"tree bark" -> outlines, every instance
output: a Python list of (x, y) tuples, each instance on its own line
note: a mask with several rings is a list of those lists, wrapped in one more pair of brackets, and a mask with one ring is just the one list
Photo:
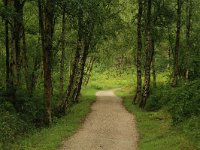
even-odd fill
[(65, 42), (66, 42), (65, 40), (66, 36), (65, 38), (66, 34), (66, 23), (65, 10), (65, 6), (63, 9), (62, 23), (62, 27), (61, 40), (61, 54), (60, 69), (60, 94), (61, 98), (63, 98), (62, 94), (63, 96), (64, 86), (64, 67), (65, 51)]
[(12, 17), (11, 28), (11, 58), (10, 67), (11, 71), (10, 77), (12, 93), (11, 92), (13, 102), (15, 102), (16, 96), (16, 92), (20, 84), (20, 78), (21, 60), (21, 51), (20, 40), (21, 40), (20, 36), (22, 32), (23, 10), (24, 3), (23, 3), (19, 0), (11, 0), (9, 4), (14, 6), (15, 13)]
[(173, 78), (172, 85), (173, 87), (177, 86), (178, 82), (179, 70), (179, 55), (180, 41), (180, 37), (181, 25), (181, 21), (182, 5), (182, 0), (177, 0), (178, 9), (177, 10), (177, 18), (176, 33), (176, 42), (174, 52), (173, 68), (174, 69), (173, 74)]
[(17, 68), (16, 73), (17, 76), (16, 83), (18, 87), (20, 82), (20, 77), (21, 61), (21, 51), (20, 40), (20, 36), (22, 32), (23, 10), (23, 5), (20, 0), (14, 0), (14, 6), (16, 15), (15, 13), (14, 18), (14, 38), (16, 58), (16, 70)]
[(42, 37), (44, 43), (43, 44), (43, 62), (44, 80), (44, 93), (45, 111), (45, 123), (46, 125), (50, 125), (52, 120), (51, 115), (51, 110), (52, 92), (52, 70), (51, 72), (52, 66), (52, 45), (53, 39), (52, 41), (53, 36), (53, 32), (54, 8), (54, 0), (46, 0), (44, 10), (44, 31), (43, 36), (45, 37)]
[(78, 102), (78, 98), (80, 94), (82, 86), (84, 74), (85, 66), (88, 54), (90, 43), (86, 42), (85, 41), (82, 57), (80, 58), (83, 58), (79, 61), (81, 61), (80, 64), (80, 76), (78, 80), (77, 89), (76, 93), (75, 94), (74, 101), (77, 102)]
[(78, 70), (77, 74), (78, 73), (76, 77), (77, 77), (77, 81), (76, 81), (73, 94), (72, 99), (74, 102), (78, 102), (78, 98), (80, 94), (82, 86), (83, 80), (84, 75), (85, 67), (86, 62), (89, 50), (91, 41), (92, 40), (93, 30), (94, 29), (93, 22), (88, 18), (85, 22), (86, 26), (85, 24), (83, 31), (84, 29), (83, 35), (84, 33), (83, 41), (82, 54), (79, 60), (79, 66)]
[(190, 67), (189, 69), (190, 64), (189, 66), (190, 62), (190, 39), (191, 25), (192, 9), (192, 0), (186, 0), (186, 72), (185, 77), (187, 81), (189, 78), (189, 73)]
[(95, 62), (95, 57), (91, 58), (90, 62), (89, 62), (87, 71), (86, 75), (87, 75), (85, 79), (85, 85), (88, 85), (91, 75), (91, 74), (93, 67), (93, 66)]
[(39, 12), (38, 10), (39, 20), (39, 32), (41, 36), (42, 47), (44, 47), (44, 20), (43, 22), (44, 18), (44, 1), (42, 0), (38, 0), (38, 8)]
[(142, 0), (138, 0), (138, 6), (139, 6), (138, 10), (138, 14), (137, 31), (137, 47), (136, 60), (137, 76), (137, 87), (135, 95), (133, 101), (133, 103), (137, 103), (141, 101), (142, 95), (142, 79), (141, 60), (142, 43), (142, 36), (141, 27), (142, 23), (141, 22), (143, 10), (143, 5)]
[(150, 79), (151, 75), (150, 70), (151, 72), (151, 65), (153, 56), (152, 39), (152, 30), (151, 15), (152, 1), (150, 0), (148, 0), (148, 4), (147, 21), (147, 29), (146, 27), (147, 31), (146, 30), (147, 34), (147, 46), (146, 50), (145, 54), (146, 52), (145, 68), (145, 74), (144, 85), (143, 90), (142, 99), (140, 103), (140, 107), (143, 108), (145, 107), (147, 100), (149, 96), (150, 88), (150, 81), (151, 81)]
[(155, 53), (154, 55), (155, 49), (155, 44), (153, 40), (152, 42), (152, 48), (153, 54), (152, 58), (153, 56), (152, 61), (152, 70), (153, 82), (153, 86), (156, 87), (157, 87), (156, 74), (156, 66)]
[(77, 46), (75, 54), (75, 56), (72, 68), (72, 73), (71, 73), (69, 82), (65, 97), (64, 98), (64, 99), (60, 107), (60, 112), (64, 114), (66, 113), (66, 110), (70, 102), (70, 97), (74, 95), (73, 93), (74, 85), (77, 80), (76, 81), (77, 77), (77, 73), (79, 65), (81, 53), (83, 46), (84, 43), (83, 38), (83, 13), (81, 9), (79, 9), (78, 20), (78, 35)]
[[(9, 40), (9, 23), (7, 18), (5, 18), (5, 40), (6, 54), (6, 89), (8, 90), (10, 87), (10, 55)], [(6, 8), (8, 5), (8, 0), (4, 0), (4, 4)]]
[[(26, 86), (29, 96), (32, 96), (32, 90), (30, 89), (32, 89), (31, 85), (32, 87), (30, 79), (29, 66), (28, 66), (29, 64), (27, 55), (27, 51), (26, 38), (25, 28), (23, 16), (22, 18), (22, 48), (23, 52), (22, 55), (23, 53), (22, 58), (23, 64), (24, 74), (26, 85)], [(23, 15), (23, 12), (22, 13)]]
[(72, 71), (70, 77), (69, 83), (67, 89), (66, 94), (64, 98), (63, 102), (60, 107), (60, 112), (64, 114), (66, 113), (66, 109), (67, 109), (70, 102), (70, 100), (69, 100), (71, 96), (74, 84), (76, 78), (76, 74), (78, 67), (79, 59), (81, 51), (82, 46), (82, 42), (78, 40), (77, 48), (75, 54), (74, 63), (73, 61)]

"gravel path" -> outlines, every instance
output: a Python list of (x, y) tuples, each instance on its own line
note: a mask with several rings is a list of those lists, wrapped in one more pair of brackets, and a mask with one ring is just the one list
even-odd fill
[(64, 143), (60, 150), (137, 150), (137, 134), (135, 122), (133, 115), (127, 112), (127, 110), (123, 107), (122, 103), (122, 99), (116, 96), (113, 91), (109, 91), (101, 91), (96, 93), (97, 101), (93, 104), (91, 113), (88, 116), (83, 124), (81, 129), (73, 136), (66, 141)]

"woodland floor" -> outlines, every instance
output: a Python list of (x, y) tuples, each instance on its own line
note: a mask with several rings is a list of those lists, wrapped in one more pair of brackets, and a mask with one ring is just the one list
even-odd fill
[(138, 137), (135, 120), (132, 114), (127, 111), (122, 104), (122, 99), (116, 96), (112, 90), (107, 91), (100, 91), (96, 93), (97, 100), (92, 106), (92, 111), (88, 116), (83, 124), (81, 129), (74, 135), (70, 138), (66, 140), (60, 150), (137, 150), (137, 141)]

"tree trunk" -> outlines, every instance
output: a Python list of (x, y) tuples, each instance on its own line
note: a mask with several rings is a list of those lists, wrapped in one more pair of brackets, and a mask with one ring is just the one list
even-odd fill
[(88, 69), (86, 75), (87, 75), (85, 79), (85, 85), (88, 85), (91, 75), (91, 74), (93, 67), (93, 66), (95, 62), (95, 58), (91, 58), (90, 63), (89, 61)]
[(142, 0), (138, 0), (138, 6), (139, 6), (138, 10), (138, 14), (137, 31), (137, 48), (136, 59), (137, 75), (137, 87), (133, 102), (133, 103), (137, 103), (141, 101), (142, 95), (142, 79), (141, 62), (141, 58), (142, 44), (142, 40), (141, 23), (143, 9), (143, 5)]
[(65, 42), (66, 42), (65, 40), (66, 36), (65, 38), (66, 34), (66, 23), (65, 10), (65, 6), (63, 9), (62, 23), (62, 27), (61, 40), (61, 54), (60, 69), (60, 94), (61, 98), (63, 98), (62, 94), (63, 96), (64, 86), (64, 67), (65, 51)]
[(29, 96), (32, 96), (32, 90), (30, 78), (30, 74), (28, 69), (29, 69), (28, 65), (29, 65), (28, 61), (27, 52), (26, 37), (25, 29), (24, 20), (22, 16), (22, 48), (23, 52), (22, 55), (23, 53), (22, 58), (23, 62), (24, 74), (26, 85), (26, 86)]
[(83, 46), (83, 13), (81, 9), (79, 9), (78, 22), (78, 35), (77, 46), (75, 54), (75, 56), (72, 68), (72, 73), (71, 73), (69, 82), (65, 97), (64, 98), (63, 102), (60, 107), (60, 112), (64, 114), (65, 114), (66, 110), (66, 109), (68, 106), (69, 105), (71, 96), (75, 94), (73, 94), (74, 85), (76, 81), (77, 77), (77, 73), (79, 65), (79, 61), (80, 59), (81, 53)]
[(23, 10), (24, 3), (20, 3), (22, 2), (19, 0), (14, 0), (16, 1), (11, 1), (10, 5), (13, 5), (14, 7), (15, 13), (12, 17), (11, 34), (11, 61), (10, 66), (11, 72), (10, 77), (12, 93), (11, 92), (12, 98), (12, 99), (15, 103), (16, 96), (16, 92), (20, 84), (20, 78), (21, 60), (21, 51), (20, 40), (20, 36), (22, 32)]
[(178, 9), (177, 10), (177, 18), (176, 33), (176, 42), (174, 52), (173, 68), (174, 69), (173, 73), (173, 77), (172, 86), (175, 86), (173, 87), (177, 86), (178, 82), (179, 68), (179, 55), (180, 41), (180, 37), (181, 25), (181, 21), (182, 5), (182, 0), (177, 0)]
[(82, 47), (82, 42), (78, 40), (77, 48), (76, 51), (74, 60), (72, 68), (72, 73), (71, 73), (69, 82), (65, 97), (64, 96), (63, 104), (61, 104), (60, 111), (61, 113), (65, 114), (67, 108), (69, 103), (69, 100), (71, 96), (74, 84), (76, 78), (76, 74), (78, 67), (79, 59)]
[(80, 76), (78, 80), (77, 89), (74, 99), (74, 101), (76, 101), (77, 103), (78, 99), (78, 98), (80, 94), (82, 86), (84, 74), (85, 66), (88, 54), (88, 52), (90, 44), (89, 45), (90, 41), (89, 43), (85, 42), (85, 47), (84, 45), (83, 53), (81, 59), (82, 57), (80, 64)]
[(52, 70), (51, 72), (52, 66), (52, 45), (53, 39), (52, 41), (53, 33), (53, 29), (54, 11), (54, 0), (46, 0), (44, 10), (44, 31), (42, 39), (44, 40), (43, 47), (43, 62), (44, 80), (44, 93), (45, 111), (45, 121), (46, 125), (50, 125), (52, 120), (51, 115), (51, 110), (52, 92)]
[(44, 21), (43, 23), (44, 17), (44, 1), (42, 0), (38, 0), (38, 8), (39, 12), (38, 10), (39, 20), (39, 32), (41, 36), (42, 46), (43, 48), (44, 46)]
[(18, 87), (20, 83), (20, 78), (21, 62), (21, 51), (20, 40), (20, 36), (22, 32), (23, 10), (23, 5), (20, 0), (14, 0), (14, 6), (16, 15), (15, 13), (14, 18), (14, 38), (16, 58), (16, 76), (17, 74), (16, 83)]
[(78, 98), (80, 94), (82, 86), (83, 80), (84, 75), (85, 67), (86, 62), (89, 50), (91, 41), (92, 39), (93, 31), (94, 27), (92, 21), (91, 23), (89, 19), (88, 19), (85, 26), (83, 26), (84, 28), (84, 37), (82, 50), (82, 54), (79, 61), (79, 66), (78, 70), (79, 69), (77, 73), (78, 73), (77, 75), (77, 79), (74, 90), (72, 99), (74, 102), (78, 102)]
[(153, 54), (152, 58), (153, 56), (152, 61), (152, 70), (153, 82), (153, 86), (156, 87), (157, 87), (156, 78), (156, 67), (155, 54), (154, 55), (155, 49), (155, 44), (153, 40), (152, 42), (152, 48)]
[[(10, 87), (10, 56), (9, 41), (9, 23), (7, 18), (5, 18), (5, 40), (6, 54), (6, 89), (8, 90)], [(4, 4), (6, 8), (8, 5), (8, 0), (4, 0)]]
[(192, 5), (191, 7), (192, 3), (192, 0), (186, 0), (186, 72), (185, 77), (187, 81), (189, 78), (189, 70), (190, 68), (189, 69), (190, 59), (190, 37), (191, 25), (192, 9)]
[(151, 72), (151, 65), (153, 56), (152, 39), (152, 31), (151, 14), (151, 5), (152, 1), (150, 0), (148, 0), (148, 4), (147, 21), (147, 46), (146, 50), (145, 54), (146, 52), (145, 68), (145, 74), (144, 85), (143, 90), (142, 99), (140, 103), (140, 107), (143, 108), (145, 107), (147, 100), (149, 96), (150, 88), (150, 81), (151, 81), (150, 79), (151, 75), (150, 70)]

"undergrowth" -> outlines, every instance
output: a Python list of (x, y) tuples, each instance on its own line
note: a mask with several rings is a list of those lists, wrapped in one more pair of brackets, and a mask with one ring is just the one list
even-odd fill
[[(80, 126), (86, 116), (90, 111), (90, 107), (93, 102), (94, 102), (96, 98), (95, 97), (96, 89), (95, 89), (91, 87), (89, 88), (84, 88), (82, 92), (82, 96), (79, 104), (74, 104), (70, 109), (66, 116), (63, 117), (59, 119), (58, 118), (54, 118), (53, 124), (48, 128), (31, 128), (31, 130), (25, 134), (20, 134), (20, 132), (23, 132), (24, 128), (24, 123), (21, 118), (18, 118), (18, 114), (17, 113), (13, 111), (12, 115), (7, 112), (7, 116), (3, 117), (5, 124), (5, 127), (0, 126), (0, 129), (4, 131), (0, 133), (0, 137), (6, 139), (1, 139), (1, 141), (5, 140), (6, 142), (5, 144), (1, 143), (0, 145), (0, 149), (9, 150), (54, 150), (58, 148), (62, 143), (62, 141), (63, 141), (70, 136), (75, 133)], [(10, 118), (7, 121), (6, 118)], [(1, 123), (1, 125), (4, 125), (4, 124)]]
[(136, 117), (137, 124), (137, 128), (139, 133), (139, 142), (138, 144), (139, 150), (192, 150), (197, 150), (198, 148), (194, 143), (194, 141), (187, 136), (189, 135), (182, 132), (183, 128), (179, 126), (180, 128), (172, 126), (172, 120), (171, 116), (166, 110), (152, 111), (142, 111), (141, 109), (134, 105), (132, 105), (132, 93), (129, 92), (133, 91), (128, 88), (124, 89), (116, 93), (123, 98), (123, 103), (127, 110), (131, 113)]

